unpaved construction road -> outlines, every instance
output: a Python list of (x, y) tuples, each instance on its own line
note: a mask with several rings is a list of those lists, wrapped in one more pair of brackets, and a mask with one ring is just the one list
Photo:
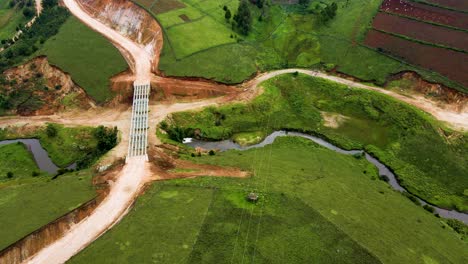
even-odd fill
[(468, 131), (468, 112), (466, 107), (459, 112), (444, 109), (436, 105), (435, 102), (420, 96), (414, 96), (410, 97), (396, 93), (395, 92), (376, 87), (366, 85), (342, 78), (317, 71), (298, 69), (286, 69), (282, 70), (274, 71), (262, 74), (250, 82), (250, 85), (255, 87), (264, 81), (279, 75), (287, 73), (297, 72), (326, 79), (349, 86), (349, 87), (370, 90), (385, 94), (416, 107), (433, 115), (437, 119), (444, 122), (449, 126), (457, 130)]
[[(26, 263), (63, 263), (91, 243), (110, 228), (124, 216), (135, 199), (144, 184), (154, 177), (149, 170), (149, 166), (144, 157), (130, 158), (112, 186), (108, 195), (92, 214), (76, 225), (63, 237), (48, 246), (29, 259)], [(228, 100), (218, 98), (191, 103), (166, 105), (160, 104), (150, 104), (150, 120), (149, 143), (154, 144), (158, 142), (154, 131), (156, 123), (164, 119), (169, 113), (196, 109), (242, 98), (252, 98), (242, 96), (243, 93), (258, 94), (258, 87), (261, 82), (279, 75), (296, 71), (313, 76), (320, 77), (341, 83), (352, 87), (372, 90), (383, 93), (413, 105), (432, 114), (438, 119), (446, 122), (457, 128), (468, 129), (468, 113), (457, 113), (444, 110), (436, 106), (434, 102), (421, 98), (411, 98), (392, 92), (354, 82), (320, 72), (300, 69), (288, 69), (265, 73), (238, 87), (246, 90), (239, 89), (239, 97), (233, 97)], [(52, 116), (20, 117), (5, 117), (0, 119), (1, 126), (24, 124), (40, 125), (46, 122), (54, 122), (69, 125), (99, 125), (118, 126), (122, 133), (122, 142), (111, 152), (110, 156), (121, 157), (126, 155), (128, 143), (131, 110), (128, 106), (121, 109), (93, 109), (86, 112), (71, 112)], [(144, 48), (87, 14), (75, 0), (62, 0), (67, 8), (77, 17), (86, 24), (109, 39), (120, 49), (133, 71), (136, 84), (142, 84), (149, 83), (153, 75), (151, 71), (151, 54), (147, 53)]]

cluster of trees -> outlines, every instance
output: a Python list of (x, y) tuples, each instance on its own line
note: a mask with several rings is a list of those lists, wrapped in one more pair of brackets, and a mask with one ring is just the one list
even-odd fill
[(117, 127), (109, 128), (103, 126), (99, 126), (94, 130), (93, 135), (96, 140), (97, 140), (97, 144), (96, 148), (81, 159), (77, 161), (77, 169), (82, 169), (87, 167), (91, 165), (100, 156), (104, 154), (111, 149), (117, 145), (118, 139), (118, 131)]
[(49, 38), (54, 35), (57, 34), (60, 27), (66, 20), (69, 16), (69, 12), (64, 8), (57, 5), (57, 0), (45, 0), (43, 3), (43, 11), (31, 28), (21, 28), (24, 32), (20, 39), (14, 43), (10, 40), (0, 40), (5, 49), (0, 55), (0, 72), (16, 64), (20, 63), (26, 59), (32, 54), (37, 51), (42, 44)]
[(334, 1), (332, 4), (328, 5), (320, 10), (318, 14), (319, 22), (323, 24), (324, 24), (330, 20), (331, 20), (336, 16), (336, 12), (338, 7), (336, 3)]
[(231, 10), (226, 6), (222, 7), (225, 12), (225, 18), (228, 23), (231, 19), (231, 16), (233, 20), (232, 23), (233, 29), (235, 28), (243, 35), (247, 35), (251, 29), (252, 23), (252, 14), (250, 8), (251, 3), (261, 9), (264, 7), (264, 0), (242, 0), (239, 5), (236, 13), (233, 17)]

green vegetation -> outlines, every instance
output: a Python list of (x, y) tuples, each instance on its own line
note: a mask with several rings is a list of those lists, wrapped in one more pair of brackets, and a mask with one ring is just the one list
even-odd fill
[[(319, 263), (419, 263), (423, 262), (442, 263), (446, 262), (461, 263), (467, 258), (466, 245), (455, 232), (438, 219), (392, 189), (384, 181), (372, 180), (378, 176), (375, 168), (365, 160), (339, 154), (321, 147), (307, 140), (299, 138), (278, 138), (275, 143), (264, 148), (245, 151), (231, 151), (218, 153), (214, 156), (184, 157), (194, 162), (237, 167), (254, 172), (253, 176), (247, 179), (206, 177), (158, 182), (142, 196), (126, 218), (82, 252), (72, 259), (70, 263), (87, 263), (91, 261), (100, 263), (143, 262), (180, 263), (210, 263), (221, 260), (239, 263), (243, 260), (255, 263), (297, 263), (313, 261)], [(260, 195), (257, 203), (247, 202), (246, 197), (252, 191)]]
[(109, 86), (109, 80), (112, 76), (121, 72), (127, 68), (127, 64), (117, 49), (98, 33), (90, 29), (74, 17), (70, 17), (63, 25), (57, 35), (45, 42), (44, 46), (34, 55), (46, 55), (50, 63), (55, 65), (71, 75), (74, 81), (83, 88), (84, 88), (89, 95), (98, 102), (101, 103), (112, 98), (112, 93)]
[[(0, 183), (0, 225), (4, 227), (0, 231), (0, 250), (8, 246), (33, 231), (45, 225), (93, 198), (95, 195), (95, 191), (91, 184), (91, 171), (86, 170), (63, 175), (55, 180), (51, 180), (47, 177), (41, 177), (11, 181), (4, 183)], [(19, 176), (22, 170), (25, 174), (30, 173), (29, 170), (38, 170), (36, 167), (22, 161), (21, 168), (15, 173)], [(23, 150), (15, 150), (15, 156), (27, 157)], [(13, 148), (18, 147), (16, 144), (2, 147), (0, 154), (4, 153), (5, 147)], [(4, 163), (0, 163), (0, 171), (5, 171)]]
[(0, 40), (2, 40), (2, 45), (5, 44), (7, 39), (11, 39), (14, 35), (17, 30), (16, 30), (19, 25), (23, 26), (27, 21), (29, 17), (24, 16), (22, 10), (29, 10), (24, 12), (29, 14), (31, 7), (30, 1), (3, 0), (0, 0)]
[(91, 127), (66, 127), (56, 124), (50, 124), (40, 129), (24, 132), (20, 132), (13, 129), (0, 129), (0, 140), (20, 138), (38, 138), (42, 146), (48, 153), (52, 161), (59, 167), (64, 167), (76, 161), (79, 168), (85, 168), (92, 164), (96, 159), (104, 154), (117, 144), (117, 132), (116, 128), (107, 128), (100, 126), (95, 128)]
[[(446, 129), (420, 110), (399, 102), (394, 99), (375, 92), (348, 88), (343, 85), (317, 78), (302, 75), (286, 74), (264, 82), (265, 92), (251, 103), (226, 105), (218, 108), (210, 107), (200, 112), (185, 112), (173, 114), (166, 131), (176, 130), (183, 131), (182, 137), (193, 136), (193, 132), (198, 128), (202, 137), (217, 140), (231, 138), (234, 134), (242, 132), (263, 132), (265, 136), (275, 130), (282, 129), (296, 130), (320, 135), (347, 149), (363, 148), (370, 152), (395, 171), (403, 185), (412, 193), (436, 205), (461, 210), (468, 210), (468, 178), (464, 177), (468, 172), (468, 141), (466, 134), (462, 134)], [(322, 119), (321, 112), (333, 114), (338, 113), (346, 117), (338, 126), (329, 126)]]
[[(65, 8), (57, 6), (55, 0), (54, 0), (44, 2), (44, 8), (42, 14), (30, 28), (23, 28), (24, 33), (21, 36), (18, 41), (11, 45), (11, 43), (6, 43), (6, 50), (0, 53), (0, 71), (21, 63), (25, 61), (44, 44), (45, 41), (57, 33), (60, 27), (69, 16), (68, 12)], [(46, 4), (49, 2), (55, 2), (55, 4)]]
[(0, 184), (7, 179), (19, 179), (35, 177), (47, 174), (40, 171), (37, 166), (31, 153), (27, 149), (24, 144), (20, 143), (11, 144), (0, 146)]
[[(239, 7), (239, 0), (234, 0), (223, 4), (216, 1), (181, 0), (172, 2), (183, 3), (185, 7), (178, 6), (168, 11), (153, 13), (164, 29), (164, 45), (159, 67), (166, 74), (172, 76), (189, 76), (202, 77), (226, 83), (239, 83), (255, 74), (257, 70), (266, 71), (275, 69), (296, 67), (305, 68), (318, 67), (328, 70), (333, 69), (382, 86), (390, 75), (403, 71), (415, 71), (431, 82), (438, 82), (465, 92), (466, 88), (437, 73), (414, 66), (363, 45), (367, 30), (371, 27), (372, 20), (383, 0), (340, 0), (302, 1), (299, 5), (263, 3), (259, 6), (257, 1), (246, 1), (252, 17), (247, 36), (242, 35), (244, 26), (239, 27), (239, 23), (235, 21), (235, 17), (226, 20), (226, 9), (232, 11)], [(154, 1), (134, 0), (150, 12), (157, 6)], [(232, 41), (217, 39), (232, 36)], [(173, 34), (174, 28), (178, 28), (177, 35)], [(190, 24), (198, 25), (195, 31)], [(188, 41), (194, 48), (186, 47)], [(187, 16), (190, 20), (183, 20), (183, 15)], [(207, 19), (212, 22), (203, 24)], [(218, 23), (216, 28), (213, 23)], [(210, 37), (216, 34), (216, 38)]]

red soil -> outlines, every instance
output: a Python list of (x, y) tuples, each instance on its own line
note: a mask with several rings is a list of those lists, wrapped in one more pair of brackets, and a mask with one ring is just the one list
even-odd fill
[(393, 15), (386, 13), (380, 12), (375, 18), (373, 22), (373, 28), (388, 32), (406, 36), (413, 39), (421, 40), (426, 42), (433, 43), (468, 51), (468, 33), (466, 32), (450, 29), (445, 27), (437, 26)]
[(468, 86), (468, 64), (466, 63), (468, 60), (468, 54), (442, 48), (422, 44), (397, 37), (374, 30), (370, 30), (365, 41), (366, 45), (376, 48), (380, 48), (389, 53), (413, 64), (418, 65), (430, 70), (436, 71), (463, 85)]
[(426, 2), (431, 3), (442, 6), (452, 8), (457, 10), (468, 11), (468, 1), (464, 0), (426, 0)]
[(406, 16), (414, 18), (420, 20), (427, 21), (459, 28), (468, 30), (468, 14), (463, 13), (449, 10), (427, 5), (411, 2), (404, 0), (385, 0), (381, 7), (382, 11)]

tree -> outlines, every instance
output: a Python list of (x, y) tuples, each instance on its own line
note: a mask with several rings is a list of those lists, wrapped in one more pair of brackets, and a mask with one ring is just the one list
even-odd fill
[(299, 0), (299, 2), (298, 3), (303, 6), (306, 7), (309, 5), (310, 1), (311, 0)]
[(237, 27), (239, 30), (243, 35), (247, 35), (251, 28), (251, 13), (248, 4), (246, 0), (243, 0), (240, 4), (238, 8), (237, 13), (234, 17), (235, 22), (237, 23)]
[(29, 8), (24, 8), (23, 10), (23, 14), (26, 18), (30, 18), (33, 17), (34, 13), (33, 9), (28, 7)]
[(225, 13), (225, 18), (228, 22), (229, 21), (232, 15), (231, 14), (230, 10), (228, 8)]

